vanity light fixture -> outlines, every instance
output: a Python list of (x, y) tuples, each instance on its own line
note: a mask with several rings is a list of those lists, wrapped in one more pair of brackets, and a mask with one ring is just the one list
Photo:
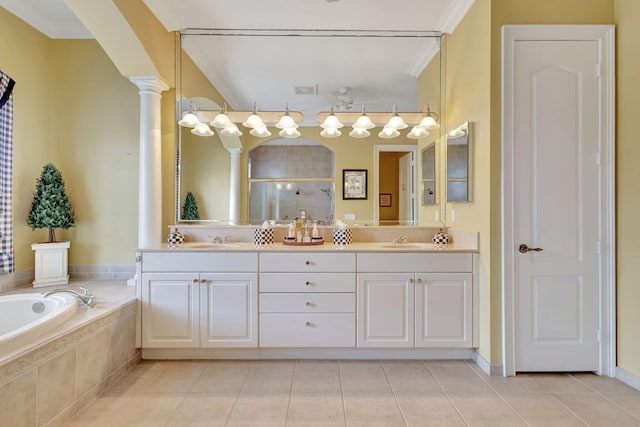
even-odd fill
[(205, 137), (214, 135), (214, 133), (206, 123), (204, 123), (198, 122), (195, 126), (191, 131), (192, 134)]
[(335, 115), (333, 106), (331, 106), (331, 110), (329, 115), (328, 115), (320, 126), (324, 129), (331, 128), (338, 129), (343, 127), (344, 126), (340, 121)]
[(467, 134), (468, 130), (468, 126), (467, 123), (463, 123), (465, 124), (461, 125), (454, 129), (449, 132), (448, 131), (448, 136), (452, 138), (458, 138), (463, 136)]
[(323, 129), (323, 130), (320, 134), (320, 136), (327, 138), (333, 138), (341, 136), (342, 132), (337, 128), (331, 127), (327, 127)]
[(185, 127), (195, 128), (200, 122), (198, 118), (195, 113), (196, 112), (196, 108), (193, 101), (190, 106), (190, 111), (189, 111), (183, 115), (182, 119), (178, 121), (178, 125)]
[(249, 133), (252, 135), (258, 137), (268, 137), (272, 135), (270, 131), (267, 129), (266, 125), (262, 125), (264, 126), (254, 127)]
[(223, 108), (210, 123), (210, 125), (215, 127), (218, 128), (223, 128), (228, 124), (232, 122), (226, 113), (226, 103)]
[(369, 136), (372, 134), (365, 128), (363, 128), (353, 127), (353, 129), (349, 134), (350, 137), (355, 138), (364, 138)]
[(362, 107), (362, 111), (361, 115), (357, 118), (356, 122), (353, 123), (352, 127), (354, 130), (357, 129), (363, 129), (365, 130), (375, 128), (375, 124), (374, 124), (369, 116), (368, 117), (365, 110), (365, 106), (363, 103)]
[(424, 128), (418, 125), (415, 125), (407, 135), (407, 138), (414, 139), (424, 138), (430, 135), (429, 131), (428, 131)]
[(395, 104), (394, 103), (392, 111), (393, 115), (390, 120), (389, 120), (385, 126), (385, 128), (390, 128), (398, 130), (404, 129), (408, 127), (403, 118), (399, 116), (399, 115), (397, 111), (397, 105)]
[[(294, 129), (298, 127), (298, 125), (290, 115), (288, 103), (287, 102), (284, 115), (281, 116), (279, 121), (275, 125), (275, 127), (283, 130), (290, 129)], [(280, 133), (282, 137), (282, 132), (280, 132)], [(298, 134), (299, 137), (299, 131)], [(291, 137), (293, 136), (288, 136)]]
[(244, 126), (251, 129), (259, 127), (266, 127), (266, 126), (262, 119), (257, 113), (257, 105), (254, 101), (253, 113), (241, 124)]
[(400, 132), (395, 128), (387, 126), (384, 126), (383, 130), (377, 135), (381, 138), (388, 139), (394, 138), (400, 135)]
[(229, 121), (220, 132), (221, 135), (228, 136), (233, 136), (238, 137), (243, 135), (243, 134), (239, 129), (233, 122)]
[(418, 125), (426, 130), (431, 130), (440, 128), (440, 125), (436, 122), (439, 120), (439, 116), (435, 113), (430, 111), (428, 104), (423, 117)]
[(300, 132), (294, 127), (290, 128), (286, 128), (282, 129), (279, 133), (280, 136), (286, 138), (296, 138), (301, 136)]

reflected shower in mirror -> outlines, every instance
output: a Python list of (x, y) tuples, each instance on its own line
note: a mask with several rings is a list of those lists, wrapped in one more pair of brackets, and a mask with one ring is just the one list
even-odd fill
[(450, 131), (447, 135), (447, 202), (468, 202), (472, 200), (471, 189), (471, 138), (471, 127), (469, 122), (466, 122)]
[(321, 225), (334, 223), (334, 194), (335, 156), (334, 152), (322, 145), (300, 138), (294, 141), (280, 138), (261, 144), (248, 153), (249, 169), (249, 206), (250, 224), (260, 224), (266, 219), (274, 220), (278, 223), (287, 223), (297, 218), (300, 209), (306, 209), (308, 220), (316, 221)]

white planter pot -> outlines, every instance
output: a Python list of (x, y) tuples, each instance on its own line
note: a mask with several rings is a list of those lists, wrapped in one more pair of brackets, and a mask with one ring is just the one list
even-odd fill
[(43, 243), (35, 243), (31, 246), (35, 253), (35, 279), (33, 283), (33, 288), (68, 284), (69, 279), (68, 270), (68, 249), (70, 246), (70, 242)]

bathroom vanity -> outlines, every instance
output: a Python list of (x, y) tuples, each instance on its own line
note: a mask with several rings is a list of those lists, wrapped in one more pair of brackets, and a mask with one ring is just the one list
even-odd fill
[(477, 250), (475, 246), (419, 244), (392, 245), (387, 242), (365, 242), (339, 247), (329, 244), (306, 247), (289, 247), (281, 243), (265, 246), (242, 243), (220, 245), (195, 243), (172, 249), (164, 247), (139, 250), (139, 263), (141, 308), (141, 344), (144, 358), (290, 357), (366, 357), (392, 350), (395, 357), (427, 357), (430, 350), (451, 351), (452, 357), (467, 355), (476, 344), (478, 294), (474, 277), (477, 271)]

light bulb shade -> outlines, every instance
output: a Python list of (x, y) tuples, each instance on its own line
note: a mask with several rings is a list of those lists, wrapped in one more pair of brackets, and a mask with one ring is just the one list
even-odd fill
[(393, 128), (398, 130), (407, 128), (408, 126), (400, 116), (396, 115), (393, 115), (385, 127)]
[(400, 135), (400, 133), (397, 129), (386, 126), (385, 126), (381, 132), (377, 135), (381, 138), (388, 139), (394, 138)]
[(435, 120), (433, 117), (429, 116), (424, 116), (426, 117), (423, 117), (418, 125), (426, 130), (430, 130), (439, 128), (440, 126)]
[(320, 134), (320, 136), (327, 138), (333, 138), (341, 136), (342, 132), (336, 128), (330, 127), (326, 127)]
[(300, 132), (295, 128), (284, 128), (286, 129), (282, 129), (279, 133), (280, 136), (286, 138), (296, 138), (301, 136)]
[(298, 126), (293, 119), (288, 113), (287, 113), (283, 115), (275, 126), (276, 128), (283, 129), (293, 129), (298, 127)]
[(454, 129), (448, 133), (448, 136), (452, 138), (458, 138), (463, 136), (466, 134), (465, 130), (460, 128), (455, 128), (457, 129)]
[(213, 136), (214, 132), (210, 129), (208, 125), (204, 123), (198, 123), (191, 131), (192, 134), (205, 137), (208, 136)]
[(220, 112), (222, 113), (217, 114), (213, 121), (210, 122), (210, 126), (211, 125), (217, 128), (224, 128), (226, 124), (231, 123), (231, 122), (230, 118), (224, 113)]
[(352, 131), (349, 134), (350, 137), (357, 138), (364, 138), (370, 136), (371, 134), (367, 129), (361, 128), (356, 128), (354, 127)]
[(230, 122), (220, 131), (221, 136), (222, 135), (227, 136), (234, 136), (238, 137), (243, 135), (243, 134), (234, 123)]
[(264, 127), (265, 125), (263, 121), (260, 117), (260, 116), (254, 113), (247, 118), (245, 122), (242, 123), (242, 125), (248, 128)]
[(200, 122), (197, 116), (193, 113), (186, 113), (181, 120), (177, 121), (179, 125), (185, 127), (195, 128)]
[(371, 120), (366, 114), (361, 114), (356, 121), (352, 126), (355, 129), (370, 129), (375, 128), (375, 125)]
[(249, 133), (254, 136), (259, 137), (268, 137), (272, 135), (270, 131), (268, 130), (266, 126), (262, 126), (260, 127), (256, 127), (252, 129)]
[(424, 138), (430, 135), (430, 133), (425, 129), (419, 126), (414, 126), (411, 130), (407, 135), (408, 138), (415, 139)]
[(323, 128), (331, 128), (336, 129), (341, 128), (344, 126), (334, 114), (329, 114), (320, 126)]

